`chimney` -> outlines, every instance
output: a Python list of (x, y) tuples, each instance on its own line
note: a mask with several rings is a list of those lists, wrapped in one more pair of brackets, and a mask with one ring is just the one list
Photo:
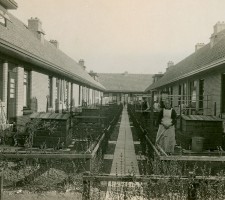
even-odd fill
[(203, 43), (197, 43), (195, 46), (195, 52), (196, 52), (201, 48), (205, 46), (205, 44)]
[(157, 82), (161, 77), (163, 77), (164, 74), (161, 72), (157, 73), (159, 74), (154, 74), (152, 78), (153, 78), (153, 83)]
[(167, 71), (168, 71), (171, 66), (174, 66), (174, 62), (173, 61), (169, 61), (167, 64), (166, 72)]
[(79, 60), (79, 65), (85, 70), (86, 70), (86, 66), (84, 64), (84, 60), (82, 59)]
[(37, 18), (32, 18), (28, 20), (28, 29), (32, 32), (33, 32), (36, 37), (43, 42), (44, 40), (44, 34), (45, 34), (43, 30), (42, 29), (42, 22), (36, 17)]
[(59, 44), (57, 40), (50, 40), (49, 42), (54, 45), (57, 49), (59, 48)]
[(213, 47), (215, 43), (216, 45), (217, 41), (219, 41), (221, 37), (225, 35), (225, 33), (221, 33), (221, 31), (225, 30), (225, 22), (217, 22), (214, 26), (214, 31), (210, 38), (210, 46)]
[(94, 80), (98, 81), (98, 77), (97, 79), (98, 76), (97, 73), (92, 70), (90, 70), (89, 74)]

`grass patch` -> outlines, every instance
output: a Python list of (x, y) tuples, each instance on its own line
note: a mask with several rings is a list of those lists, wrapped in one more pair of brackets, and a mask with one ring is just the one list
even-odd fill
[(114, 128), (112, 134), (111, 133), (109, 141), (117, 141), (119, 132), (119, 124), (117, 124)]
[[(139, 155), (139, 152), (143, 152), (142, 151), (141, 145), (139, 144), (134, 144), (135, 152), (136, 155)], [(144, 153), (142, 153), (142, 154), (143, 154)]]
[(114, 154), (116, 144), (108, 144), (106, 151), (106, 154)]
[(111, 170), (111, 168), (113, 160), (111, 159), (104, 159), (102, 165), (100, 174), (101, 173), (106, 174), (110, 174)]
[(153, 171), (152, 167), (150, 163), (147, 163), (147, 160), (138, 160), (138, 166), (140, 175), (150, 175), (154, 172)]
[(135, 127), (131, 127), (132, 134), (133, 140), (134, 141), (140, 141), (138, 134), (138, 132), (136, 128)]

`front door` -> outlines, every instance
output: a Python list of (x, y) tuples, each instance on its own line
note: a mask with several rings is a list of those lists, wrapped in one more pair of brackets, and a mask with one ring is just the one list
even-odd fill
[(8, 117), (9, 123), (10, 123), (14, 121), (15, 121), (16, 115), (16, 72), (12, 72), (10, 71), (8, 75), (8, 107), (7, 105), (8, 109)]
[(222, 80), (221, 95), (221, 103), (222, 113), (225, 113), (225, 74), (222, 74)]

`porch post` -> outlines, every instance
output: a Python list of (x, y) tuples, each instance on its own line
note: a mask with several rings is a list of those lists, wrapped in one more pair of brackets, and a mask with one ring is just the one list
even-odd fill
[(17, 76), (16, 93), (16, 116), (22, 116), (23, 114), (24, 97), (24, 70), (23, 66), (18, 66), (17, 69)]
[(7, 103), (8, 85), (8, 63), (6, 60), (3, 64), (3, 72), (2, 76), (3, 74), (2, 81), (3, 81), (2, 86), (2, 98), (3, 106), (4, 106), (3, 108), (7, 118), (7, 107), (8, 103), (7, 105), (8, 101)]

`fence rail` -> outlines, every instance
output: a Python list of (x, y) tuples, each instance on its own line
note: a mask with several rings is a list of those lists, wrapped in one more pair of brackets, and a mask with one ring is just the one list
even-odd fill
[[(115, 175), (91, 175), (87, 173), (83, 175), (83, 186), (82, 199), (85, 200), (90, 200), (91, 194), (91, 182), (97, 183), (98, 182), (130, 182), (137, 183), (135, 182), (144, 183), (162, 181), (174, 181), (185, 181), (188, 186), (187, 189), (187, 200), (197, 200), (197, 194), (201, 183), (212, 182), (225, 181), (225, 177), (211, 176), (195, 176), (192, 171), (191, 173), (190, 171), (189, 176), (181, 176), (173, 175), (169, 176), (163, 175), (147, 175), (149, 176), (135, 175), (136, 176), (128, 175), (121, 176)], [(123, 198), (126, 199), (126, 193)]]

